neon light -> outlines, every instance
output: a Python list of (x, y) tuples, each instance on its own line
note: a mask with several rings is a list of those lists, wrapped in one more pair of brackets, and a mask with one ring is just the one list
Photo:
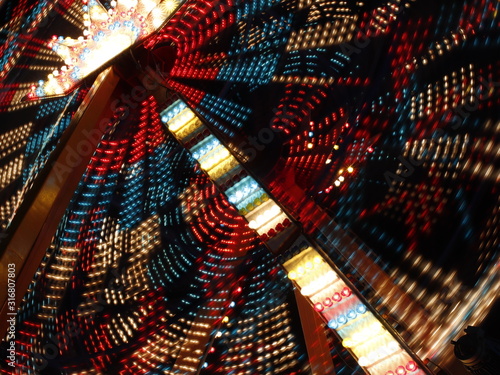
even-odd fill
[[(411, 358), (375, 316), (340, 277), (324, 258), (305, 240), (301, 251), (283, 264), (289, 279), (295, 282), (303, 295), (309, 299), (313, 307), (324, 319), (330, 328), (336, 330), (343, 340), (343, 346), (349, 348), (370, 375), (385, 375), (387, 371), (401, 371), (401, 363), (409, 363)], [(187, 130), (192, 122), (196, 122), (197, 116), (188, 108), (177, 101), (162, 114), (162, 118), (175, 136), (191, 150), (193, 156), (207, 173), (224, 191), (230, 202), (236, 206), (249, 222), (249, 227), (261, 235), (274, 236), (280, 225), (290, 220), (277, 204), (265, 194), (268, 200), (261, 201), (264, 191), (256, 181), (248, 176), (238, 181), (228, 177), (239, 173), (241, 166), (225, 146), (201, 123), (197, 125), (196, 133), (202, 132), (205, 136), (200, 140)], [(355, 168), (348, 166), (347, 173), (353, 173)], [(223, 173), (213, 171), (224, 167)]]
[(49, 74), (46, 80), (38, 83), (28, 95), (30, 99), (50, 96), (67, 94), (83, 79), (139, 40), (159, 29), (184, 0), (120, 0), (111, 2), (112, 8), (108, 10), (96, 0), (83, 0), (83, 24), (85, 28), (82, 36), (75, 39), (69, 37), (55, 36), (47, 45), (63, 59), (65, 65)]
[[(336, 330), (342, 339), (343, 346), (350, 349), (358, 359), (358, 363), (366, 369), (369, 374), (376, 375), (386, 375), (390, 370), (399, 375), (403, 371), (416, 371), (419, 375), (425, 372), (418, 371), (418, 367), (391, 334), (368, 309), (366, 305), (358, 298), (331, 267), (312, 246), (308, 244), (301, 252), (285, 262), (284, 266), (288, 273), (288, 277), (298, 285), (300, 292), (310, 300), (314, 308), (324, 319), (327, 323), (329, 328)], [(408, 368), (400, 364), (407, 364)]]

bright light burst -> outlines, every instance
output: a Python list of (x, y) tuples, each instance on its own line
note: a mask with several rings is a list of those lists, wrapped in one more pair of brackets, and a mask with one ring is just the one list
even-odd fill
[(83, 24), (85, 28), (82, 35), (77, 39), (53, 36), (48, 45), (64, 60), (65, 65), (49, 74), (45, 81), (41, 80), (37, 85), (33, 85), (28, 96), (32, 99), (57, 95), (64, 95), (71, 91), (80, 81), (136, 42), (160, 28), (175, 11), (184, 0), (123, 0), (111, 2), (112, 8), (108, 10), (96, 0), (83, 0)]

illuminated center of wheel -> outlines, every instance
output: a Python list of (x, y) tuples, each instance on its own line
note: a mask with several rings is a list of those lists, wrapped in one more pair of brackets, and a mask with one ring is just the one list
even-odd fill
[(46, 80), (32, 86), (28, 98), (33, 99), (58, 95), (65, 95), (75, 88), (79, 82), (138, 41), (149, 35), (160, 28), (185, 0), (126, 0), (112, 1), (109, 11), (96, 0), (83, 0), (83, 24), (85, 28), (82, 35), (77, 39), (53, 36), (48, 45), (54, 51), (64, 60), (65, 65), (49, 74)]

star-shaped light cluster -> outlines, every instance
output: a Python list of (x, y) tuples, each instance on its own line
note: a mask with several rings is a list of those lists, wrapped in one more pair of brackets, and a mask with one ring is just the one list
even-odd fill
[(65, 65), (49, 74), (46, 80), (39, 81), (37, 85), (33, 85), (29, 94), (29, 99), (34, 99), (48, 96), (63, 95), (69, 92), (83, 79), (139, 40), (159, 29), (184, 0), (126, 0), (112, 1), (109, 11), (96, 0), (83, 0), (83, 22), (84, 28), (83, 35), (76, 39), (54, 35), (48, 45), (64, 60)]

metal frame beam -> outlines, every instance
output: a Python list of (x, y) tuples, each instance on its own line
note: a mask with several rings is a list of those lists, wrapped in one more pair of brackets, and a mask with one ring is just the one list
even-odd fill
[[(112, 104), (113, 93), (119, 81), (119, 76), (110, 68), (100, 74), (75, 114), (69, 127), (61, 139), (54, 153), (53, 158), (46, 166), (48, 170), (43, 181), (38, 181), (31, 193), (35, 196), (24, 209), (25, 214), (17, 224), (1, 256), (0, 274), (7, 275), (7, 265), (15, 264), (16, 273), (15, 300), (15, 308), (8, 304), (9, 300), (7, 292), (7, 278), (3, 276), (0, 282), (0, 335), (4, 336), (7, 329), (7, 317), (15, 315), (39, 265), (49, 246), (67, 207), (92, 156), (93, 152), (79, 152), (84, 141), (86, 148), (89, 144), (94, 151), (105, 130), (98, 126), (101, 119), (106, 115), (112, 112)], [(92, 137), (87, 136), (91, 133)]]

